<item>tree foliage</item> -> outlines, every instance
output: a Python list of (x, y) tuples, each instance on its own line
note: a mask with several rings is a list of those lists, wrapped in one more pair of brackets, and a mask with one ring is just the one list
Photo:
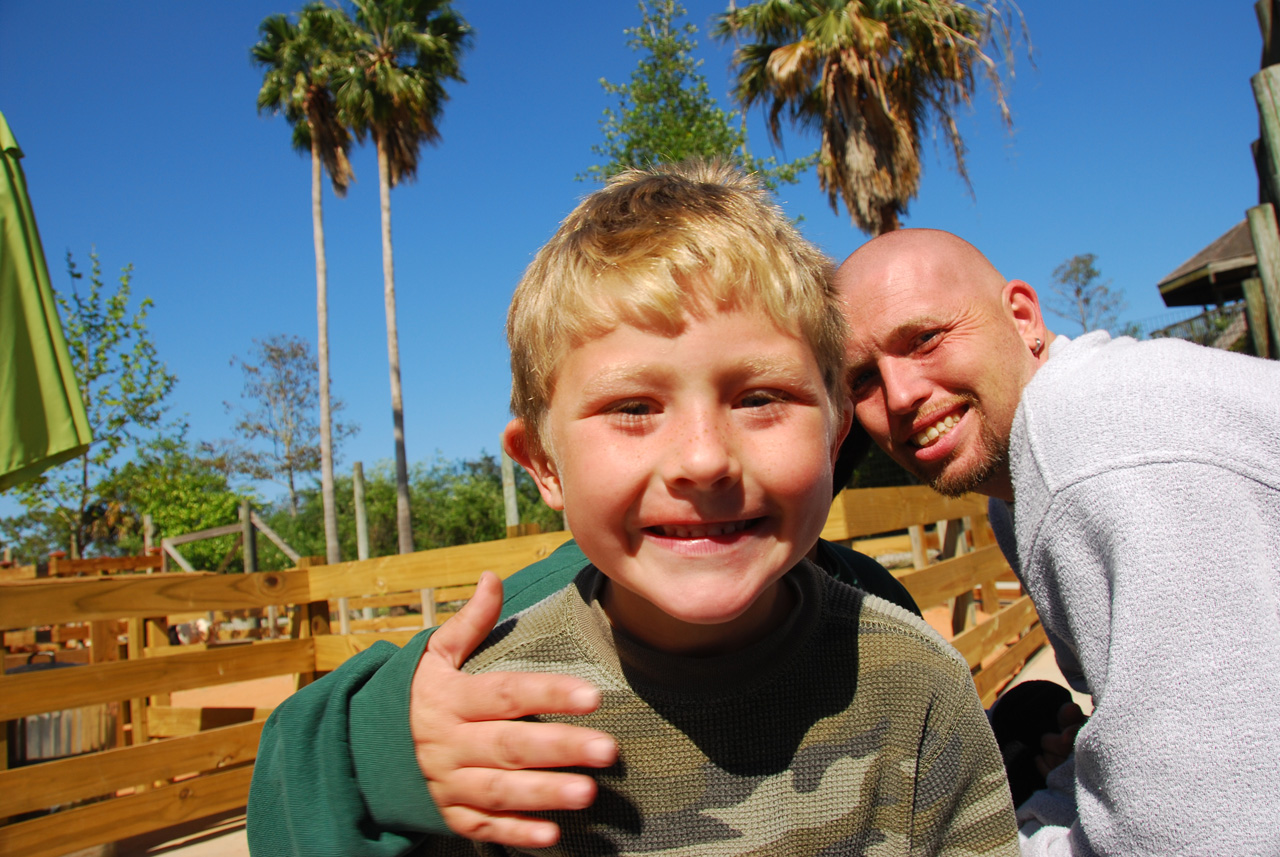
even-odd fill
[[(23, 530), (42, 530), (41, 540), (51, 549), (66, 550), (72, 558), (92, 553), (113, 553), (121, 532), (123, 510), (102, 491), (121, 465), (122, 457), (166, 430), (164, 401), (177, 381), (161, 362), (146, 326), (151, 299), (143, 299), (133, 308), (131, 298), (132, 265), (125, 265), (114, 288), (103, 281), (99, 255), (91, 250), (87, 289), (83, 288), (85, 277), (68, 251), (67, 261), (70, 289), (56, 294), (71, 360), (94, 439), (86, 454), (44, 473), (14, 490), (25, 510)], [(26, 542), (26, 535), (14, 539)]]
[[(414, 542), (421, 550), (504, 538), (506, 529), (500, 469), (497, 457), (483, 453), (479, 459), (456, 461), (438, 460), (430, 466), (419, 464), (410, 469)], [(368, 518), (370, 556), (397, 554), (396, 491), (394, 470), (387, 462), (366, 471), (365, 501)], [(308, 488), (301, 492), (298, 516), (292, 517), (283, 505), (268, 515), (269, 524), (294, 548), (306, 556), (323, 546), (320, 530), (321, 503), (317, 492)], [(522, 521), (537, 523), (546, 531), (563, 529), (562, 515), (543, 504), (532, 480), (517, 467), (516, 478), (518, 504)], [(352, 476), (339, 474), (335, 479), (341, 549), (344, 556), (357, 556)]]
[(958, 172), (968, 185), (964, 143), (956, 119), (957, 108), (970, 104), (975, 87), (975, 70), (984, 73), (1003, 122), (1011, 124), (998, 62), (987, 51), (992, 45), (1011, 70), (1013, 27), (1023, 19), (1009, 0), (762, 0), (723, 12), (717, 21), (716, 36), (737, 41), (735, 97), (744, 110), (763, 106), (773, 140), (781, 140), (781, 119), (785, 114), (797, 128), (820, 131), (817, 174), (834, 212), (842, 201), (854, 224), (867, 233), (878, 234), (896, 229), (919, 188), (923, 131), (931, 128), (949, 144)]
[(740, 115), (719, 109), (699, 68), (703, 62), (694, 58), (696, 27), (693, 23), (677, 24), (686, 10), (674, 0), (641, 0), (638, 5), (643, 19), (640, 26), (626, 30), (629, 48), (643, 54), (628, 83), (617, 84), (601, 79), (605, 92), (617, 98), (617, 108), (606, 108), (600, 124), (605, 141), (592, 147), (592, 152), (607, 159), (607, 164), (589, 166), (586, 176), (603, 181), (626, 169), (676, 162), (691, 158), (723, 158), (759, 175), (773, 189), (781, 182), (793, 183), (814, 160), (810, 158), (781, 164), (774, 158), (756, 159), (748, 153), (745, 133), (737, 125)]
[[(243, 375), (242, 404), (238, 409), (226, 402), (227, 409), (239, 413), (234, 428), (238, 436), (235, 440), (201, 445), (204, 453), (221, 458), (223, 471), (257, 480), (273, 481), (288, 489), (288, 509), (297, 514), (298, 478), (319, 472), (321, 466), (320, 429), (317, 419), (318, 392), (316, 359), (308, 342), (298, 337), (282, 334), (255, 341), (248, 361), (234, 356), (231, 362), (241, 368)], [(354, 426), (338, 422), (333, 425), (334, 447), (357, 431)], [(341, 411), (344, 404), (336, 399), (330, 407), (333, 414)]]
[[(1080, 326), (1079, 334), (1101, 329), (1119, 333), (1119, 315), (1128, 307), (1121, 294), (1111, 288), (1111, 280), (1101, 280), (1101, 273), (1095, 265), (1097, 255), (1090, 253), (1072, 256), (1054, 270), (1045, 306), (1048, 311), (1067, 321)], [(1123, 332), (1131, 333), (1130, 327), (1126, 327)]]

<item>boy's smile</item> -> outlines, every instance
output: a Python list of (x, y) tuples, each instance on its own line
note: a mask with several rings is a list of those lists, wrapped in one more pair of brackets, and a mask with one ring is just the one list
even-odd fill
[(705, 652), (731, 650), (766, 634), (787, 611), (789, 600), (777, 582), (817, 541), (830, 505), (832, 460), (849, 422), (837, 420), (813, 352), (804, 341), (782, 331), (759, 309), (692, 314), (678, 335), (665, 335), (624, 324), (567, 352), (559, 365), (544, 428), (548, 454), (516, 457), (532, 471), (549, 505), (564, 509), (575, 538), (587, 556), (611, 581), (603, 602), (612, 622), (652, 646), (670, 651)]

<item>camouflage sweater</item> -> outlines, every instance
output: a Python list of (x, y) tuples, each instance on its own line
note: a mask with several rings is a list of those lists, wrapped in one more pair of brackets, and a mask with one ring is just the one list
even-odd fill
[[(563, 832), (558, 846), (538, 853), (576, 855), (1018, 855), (1016, 828), (1002, 763), (965, 663), (928, 625), (894, 605), (832, 580), (805, 561), (786, 578), (799, 595), (797, 608), (782, 628), (748, 649), (728, 656), (693, 658), (658, 653), (612, 630), (597, 599), (603, 577), (590, 566), (568, 587), (502, 623), (466, 665), (468, 672), (507, 670), (571, 673), (601, 688), (603, 705), (591, 716), (558, 718), (608, 732), (620, 742), (620, 761), (613, 767), (596, 773), (600, 791), (592, 809), (575, 813), (551, 813)], [(414, 854), (509, 854), (509, 849), (457, 839), (428, 838)]]

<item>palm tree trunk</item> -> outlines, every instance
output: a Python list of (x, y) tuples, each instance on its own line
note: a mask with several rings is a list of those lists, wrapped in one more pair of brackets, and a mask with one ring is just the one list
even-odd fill
[[(334, 564), (341, 561), (336, 518), (332, 446), (327, 299), (327, 268), (322, 211), (322, 166), (316, 132), (312, 131), (312, 205), (314, 248), (316, 257), (319, 391), (322, 499), (327, 563)], [(293, 501), (293, 510), (296, 517), (296, 501)]]
[(395, 446), (398, 550), (401, 554), (414, 552), (410, 512), (406, 454), (404, 436), (404, 423), (396, 314), (394, 274), (391, 229), (390, 181), (388, 160), (383, 140), (378, 137), (377, 146), (379, 178), (384, 278), (384, 296)]

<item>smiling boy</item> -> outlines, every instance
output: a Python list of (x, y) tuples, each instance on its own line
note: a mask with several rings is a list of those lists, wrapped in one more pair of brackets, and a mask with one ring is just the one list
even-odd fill
[[(562, 510), (590, 565), (568, 586), (500, 624), (466, 664), (468, 672), (508, 671), (569, 673), (599, 687), (601, 703), (591, 715), (548, 717), (600, 730), (617, 739), (618, 762), (594, 774), (599, 794), (587, 809), (546, 814), (560, 826), (556, 854), (1017, 854), (1016, 833), (1003, 768), (965, 664), (928, 626), (901, 608), (835, 581), (803, 558), (818, 540), (830, 500), (833, 460), (850, 423), (843, 371), (844, 330), (826, 259), (798, 235), (756, 183), (727, 167), (693, 164), (622, 174), (578, 206), (531, 264), (513, 298), (507, 326), (513, 369), (513, 419), (503, 445), (532, 475), (547, 503)], [(509, 853), (496, 846), (432, 837), (422, 843), (422, 853)]]

